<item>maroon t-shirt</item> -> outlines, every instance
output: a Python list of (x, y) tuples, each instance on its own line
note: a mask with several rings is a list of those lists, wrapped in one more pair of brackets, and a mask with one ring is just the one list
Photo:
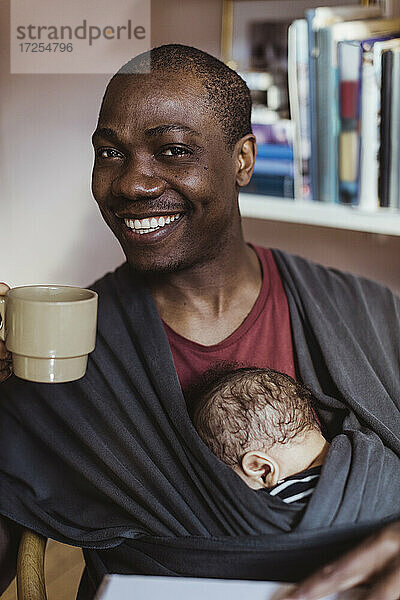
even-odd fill
[(238, 328), (229, 336), (217, 344), (206, 346), (187, 339), (174, 331), (163, 321), (164, 326), (170, 345), (175, 365), (182, 388), (185, 389), (190, 385), (205, 371), (222, 361), (238, 362), (242, 365), (274, 368), (295, 378), (295, 372), (288, 303), (279, 272), (270, 249), (265, 249), (252, 245), (258, 256), (261, 265), (263, 278), (262, 285), (259, 295), (250, 312)]

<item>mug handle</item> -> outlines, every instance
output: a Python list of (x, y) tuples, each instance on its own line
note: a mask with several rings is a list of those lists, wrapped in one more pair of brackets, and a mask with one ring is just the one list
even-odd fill
[(5, 309), (6, 299), (4, 296), (0, 296), (0, 339), (1, 341), (5, 341)]

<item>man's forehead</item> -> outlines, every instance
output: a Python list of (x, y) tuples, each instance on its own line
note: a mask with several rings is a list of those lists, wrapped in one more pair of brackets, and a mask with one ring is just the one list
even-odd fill
[(158, 78), (155, 74), (146, 76), (119, 76), (112, 81), (107, 90), (99, 117), (99, 124), (104, 121), (113, 121), (124, 127), (140, 122), (141, 127), (150, 127), (153, 120), (160, 120), (160, 123), (182, 123), (190, 127), (193, 122), (201, 123), (213, 117), (213, 112), (206, 100), (207, 93), (197, 78), (190, 76), (183, 76), (179, 79), (174, 73), (170, 76), (162, 75)]
[[(193, 128), (181, 123), (166, 123), (159, 125), (153, 126), (149, 128), (143, 128), (142, 132), (144, 136), (150, 139), (164, 134), (170, 132), (186, 133), (194, 137), (201, 137), (201, 134)], [(123, 138), (123, 132), (116, 130), (111, 127), (105, 127), (100, 125), (100, 122), (93, 135), (94, 138), (98, 137), (117, 142), (121, 141), (121, 132)], [(126, 133), (129, 133), (129, 123), (126, 128)]]

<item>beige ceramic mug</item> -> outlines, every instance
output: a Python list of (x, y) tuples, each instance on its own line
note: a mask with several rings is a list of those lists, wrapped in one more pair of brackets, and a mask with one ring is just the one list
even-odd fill
[(36, 285), (11, 288), (0, 300), (0, 339), (5, 341), (7, 349), (12, 352), (13, 370), (18, 377), (36, 382), (55, 383), (72, 381), (81, 378), (86, 372), (88, 355), (95, 347), (97, 312), (97, 294), (92, 290), (69, 286), (49, 285)]

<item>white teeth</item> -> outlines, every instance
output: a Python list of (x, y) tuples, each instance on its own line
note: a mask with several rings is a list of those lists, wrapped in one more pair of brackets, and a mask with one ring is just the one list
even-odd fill
[(158, 217), (151, 217), (140, 219), (131, 219), (125, 218), (124, 221), (127, 227), (135, 231), (140, 234), (152, 232), (165, 226), (177, 219), (181, 216), (181, 213), (177, 213), (173, 215), (162, 216)]
[(142, 230), (138, 230), (139, 234), (144, 234), (152, 232), (156, 230), (158, 228), (151, 228), (144, 230), (144, 229)]

